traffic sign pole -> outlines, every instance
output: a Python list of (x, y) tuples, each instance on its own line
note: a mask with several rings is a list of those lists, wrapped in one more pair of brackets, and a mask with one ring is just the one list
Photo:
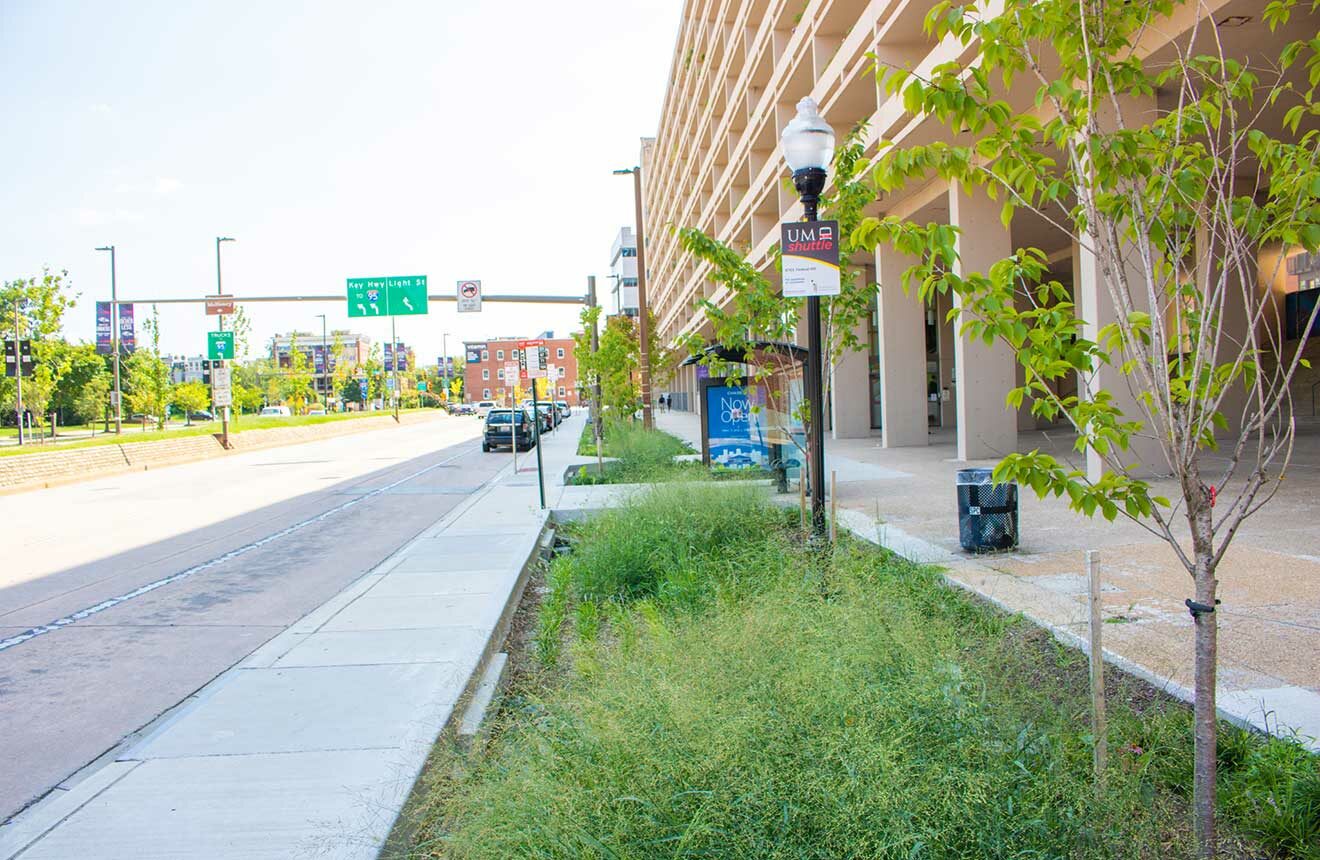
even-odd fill
[(14, 361), (16, 385), (16, 397), (15, 408), (18, 431), (18, 445), (22, 446), (24, 442), (22, 375), (22, 342), (20, 329), (19, 300), (16, 296), (13, 303), (14, 307)]
[(394, 384), (393, 392), (394, 404), (394, 418), (398, 424), (400, 421), (400, 415), (399, 406), (401, 398), (401, 390), (399, 386), (398, 367), (399, 362), (398, 349), (398, 343), (396, 329), (395, 316), (391, 314), (391, 338), (393, 354), (392, 369)]

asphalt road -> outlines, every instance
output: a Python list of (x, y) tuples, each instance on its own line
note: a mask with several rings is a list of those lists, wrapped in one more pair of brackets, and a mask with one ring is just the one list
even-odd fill
[(0, 498), (0, 821), (5, 820), (137, 731), (376, 565), (491, 479), (510, 459), (508, 454), (481, 454), (477, 419), (453, 417)]

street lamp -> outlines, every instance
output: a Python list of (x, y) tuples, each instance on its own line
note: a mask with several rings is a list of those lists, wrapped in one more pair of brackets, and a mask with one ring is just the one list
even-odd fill
[(447, 344), (448, 332), (442, 332), (442, 351), (440, 372), (444, 380), (444, 387), (442, 391), (442, 401), (447, 403), (450, 396), (450, 373), (449, 368), (450, 364), (447, 349)]
[[(820, 114), (815, 100), (807, 96), (797, 103), (797, 114), (785, 127), (781, 136), (781, 150), (793, 174), (794, 185), (802, 201), (805, 222), (817, 221), (817, 203), (826, 183), (828, 168), (833, 158), (835, 141), (833, 130)], [(808, 296), (807, 301), (808, 355), (804, 381), (808, 400), (808, 453), (813, 533), (821, 537), (825, 532), (823, 405), (823, 373), (820, 300), (819, 296)]]
[(638, 285), (639, 352), (639, 369), (644, 428), (649, 429), (653, 428), (653, 420), (651, 404), (649, 355), (649, 323), (647, 302), (642, 209), (642, 168), (638, 166), (631, 168), (613, 170), (614, 175), (632, 174), (634, 179), (635, 233), (637, 255)]
[(322, 349), (322, 374), (321, 383), (323, 387), (323, 403), (325, 411), (329, 413), (328, 401), (329, 387), (329, 363), (330, 359), (328, 351), (327, 340), (327, 326), (325, 313), (317, 315), (322, 321), (323, 326)]
[(120, 376), (119, 315), (117, 296), (115, 254), (115, 246), (96, 247), (96, 251), (109, 252), (111, 265), (111, 343), (113, 358), (113, 375), (114, 391), (113, 401), (115, 420), (115, 432), (118, 436), (122, 431), (122, 398)]

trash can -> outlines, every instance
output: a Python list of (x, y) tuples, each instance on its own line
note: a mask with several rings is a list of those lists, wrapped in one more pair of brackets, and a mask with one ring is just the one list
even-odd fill
[(965, 551), (978, 553), (1015, 548), (1018, 543), (1018, 486), (1013, 483), (993, 483), (991, 468), (971, 468), (957, 471), (957, 489), (960, 543)]

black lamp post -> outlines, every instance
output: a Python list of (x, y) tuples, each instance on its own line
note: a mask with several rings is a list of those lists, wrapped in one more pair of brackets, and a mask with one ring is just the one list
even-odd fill
[[(781, 149), (793, 175), (794, 185), (803, 203), (805, 222), (817, 221), (817, 203), (826, 183), (828, 167), (832, 161), (835, 145), (833, 130), (820, 114), (815, 99), (805, 98), (797, 103), (797, 114), (785, 127), (781, 137)], [(807, 438), (813, 533), (819, 537), (826, 532), (824, 464), (822, 327), (819, 296), (808, 296), (807, 301), (808, 355), (804, 378), (808, 407)]]

